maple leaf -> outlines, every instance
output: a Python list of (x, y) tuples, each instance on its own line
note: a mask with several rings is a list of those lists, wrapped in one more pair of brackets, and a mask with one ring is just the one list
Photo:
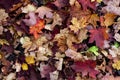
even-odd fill
[(105, 26), (107, 26), (107, 27), (113, 24), (114, 22), (115, 17), (116, 19), (116, 15), (112, 13), (107, 13), (107, 15), (106, 13), (104, 17), (105, 21), (104, 22)]
[(87, 10), (87, 8), (90, 8), (94, 10), (96, 9), (96, 1), (91, 2), (91, 0), (77, 0), (82, 6), (83, 10)]
[(33, 34), (36, 40), (39, 36), (39, 34), (44, 27), (44, 25), (45, 21), (43, 20), (39, 20), (36, 24), (30, 27), (30, 34)]
[(88, 17), (85, 16), (83, 17), (79, 20), (77, 18), (73, 17), (71, 21), (72, 23), (73, 24), (69, 26), (72, 31), (77, 32), (81, 29), (85, 27), (86, 27), (87, 23), (87, 21)]
[(93, 29), (88, 32), (92, 33), (90, 35), (89, 43), (93, 43), (95, 41), (96, 42), (96, 46), (100, 47), (101, 48), (102, 48), (104, 44), (104, 40), (107, 40), (109, 37), (107, 32), (106, 34), (106, 29), (104, 28), (100, 28), (98, 29)]
[(72, 69), (76, 71), (74, 72), (81, 72), (83, 77), (87, 75), (88, 73), (90, 77), (95, 78), (97, 77), (95, 76), (99, 73), (96, 69), (95, 71), (96, 63), (96, 62), (92, 60), (85, 60), (87, 61), (82, 62), (84, 61), (78, 61), (74, 62), (74, 64), (70, 67), (74, 68)]
[(89, 19), (88, 22), (89, 23), (91, 23), (95, 28), (97, 25), (97, 21), (99, 21), (99, 16), (96, 14), (92, 14)]

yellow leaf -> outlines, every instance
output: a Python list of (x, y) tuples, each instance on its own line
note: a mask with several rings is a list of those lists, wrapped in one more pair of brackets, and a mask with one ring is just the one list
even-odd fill
[(26, 58), (25, 59), (28, 64), (34, 64), (35, 62), (34, 57), (32, 56), (26, 56)]
[(88, 17), (82, 17), (79, 21), (77, 18), (73, 17), (71, 21), (72, 25), (69, 26), (72, 31), (77, 32), (81, 29), (85, 27), (87, 25), (87, 21)]
[(28, 70), (28, 65), (25, 63), (22, 64), (22, 69), (24, 70)]
[(4, 39), (0, 39), (0, 45), (5, 45), (3, 44), (9, 45), (8, 41)]
[(106, 15), (105, 13), (104, 19), (105, 19), (104, 23), (106, 27), (107, 27), (113, 24), (114, 22), (115, 17), (116, 19), (116, 15), (112, 13), (107, 13)]

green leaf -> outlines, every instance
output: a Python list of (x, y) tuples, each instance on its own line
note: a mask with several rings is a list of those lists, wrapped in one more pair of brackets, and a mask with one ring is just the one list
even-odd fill
[(99, 55), (98, 51), (98, 47), (97, 46), (93, 46), (89, 48), (88, 51), (94, 53), (97, 57)]
[(118, 42), (115, 42), (114, 45), (117, 49), (119, 46), (120, 46)]

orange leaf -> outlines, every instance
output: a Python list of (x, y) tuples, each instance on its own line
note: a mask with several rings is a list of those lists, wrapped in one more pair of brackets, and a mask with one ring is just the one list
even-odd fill
[(116, 19), (116, 15), (112, 13), (107, 13), (106, 15), (105, 13), (104, 19), (105, 19), (104, 23), (106, 27), (107, 27), (113, 24), (114, 22), (115, 17)]
[(97, 14), (93, 14), (89, 17), (91, 18), (87, 21), (90, 23), (95, 27), (97, 26), (97, 21), (99, 21), (99, 16)]
[(45, 21), (43, 20), (39, 20), (36, 24), (30, 27), (30, 34), (33, 34), (36, 40), (39, 36), (39, 34), (44, 27), (44, 25)]

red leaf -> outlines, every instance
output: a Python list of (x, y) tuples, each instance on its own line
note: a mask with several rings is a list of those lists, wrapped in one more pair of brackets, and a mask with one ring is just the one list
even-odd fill
[(106, 34), (106, 29), (104, 28), (100, 28), (98, 29), (93, 29), (89, 31), (91, 33), (89, 41), (89, 43), (93, 43), (95, 41), (96, 42), (96, 46), (100, 47), (101, 48), (102, 48), (104, 44), (104, 40), (107, 40), (109, 37), (107, 32)]
[(99, 73), (96, 69), (95, 71), (96, 63), (96, 62), (92, 60), (87, 60), (83, 62), (82, 61), (78, 61), (73, 64), (72, 67), (76, 72), (81, 72), (83, 77), (87, 75), (88, 73), (90, 77), (95, 78), (97, 77), (95, 76)]
[(90, 8), (94, 10), (96, 9), (96, 1), (92, 2), (90, 1), (92, 0), (78, 0), (78, 1), (82, 6), (83, 10), (87, 10), (87, 8)]

